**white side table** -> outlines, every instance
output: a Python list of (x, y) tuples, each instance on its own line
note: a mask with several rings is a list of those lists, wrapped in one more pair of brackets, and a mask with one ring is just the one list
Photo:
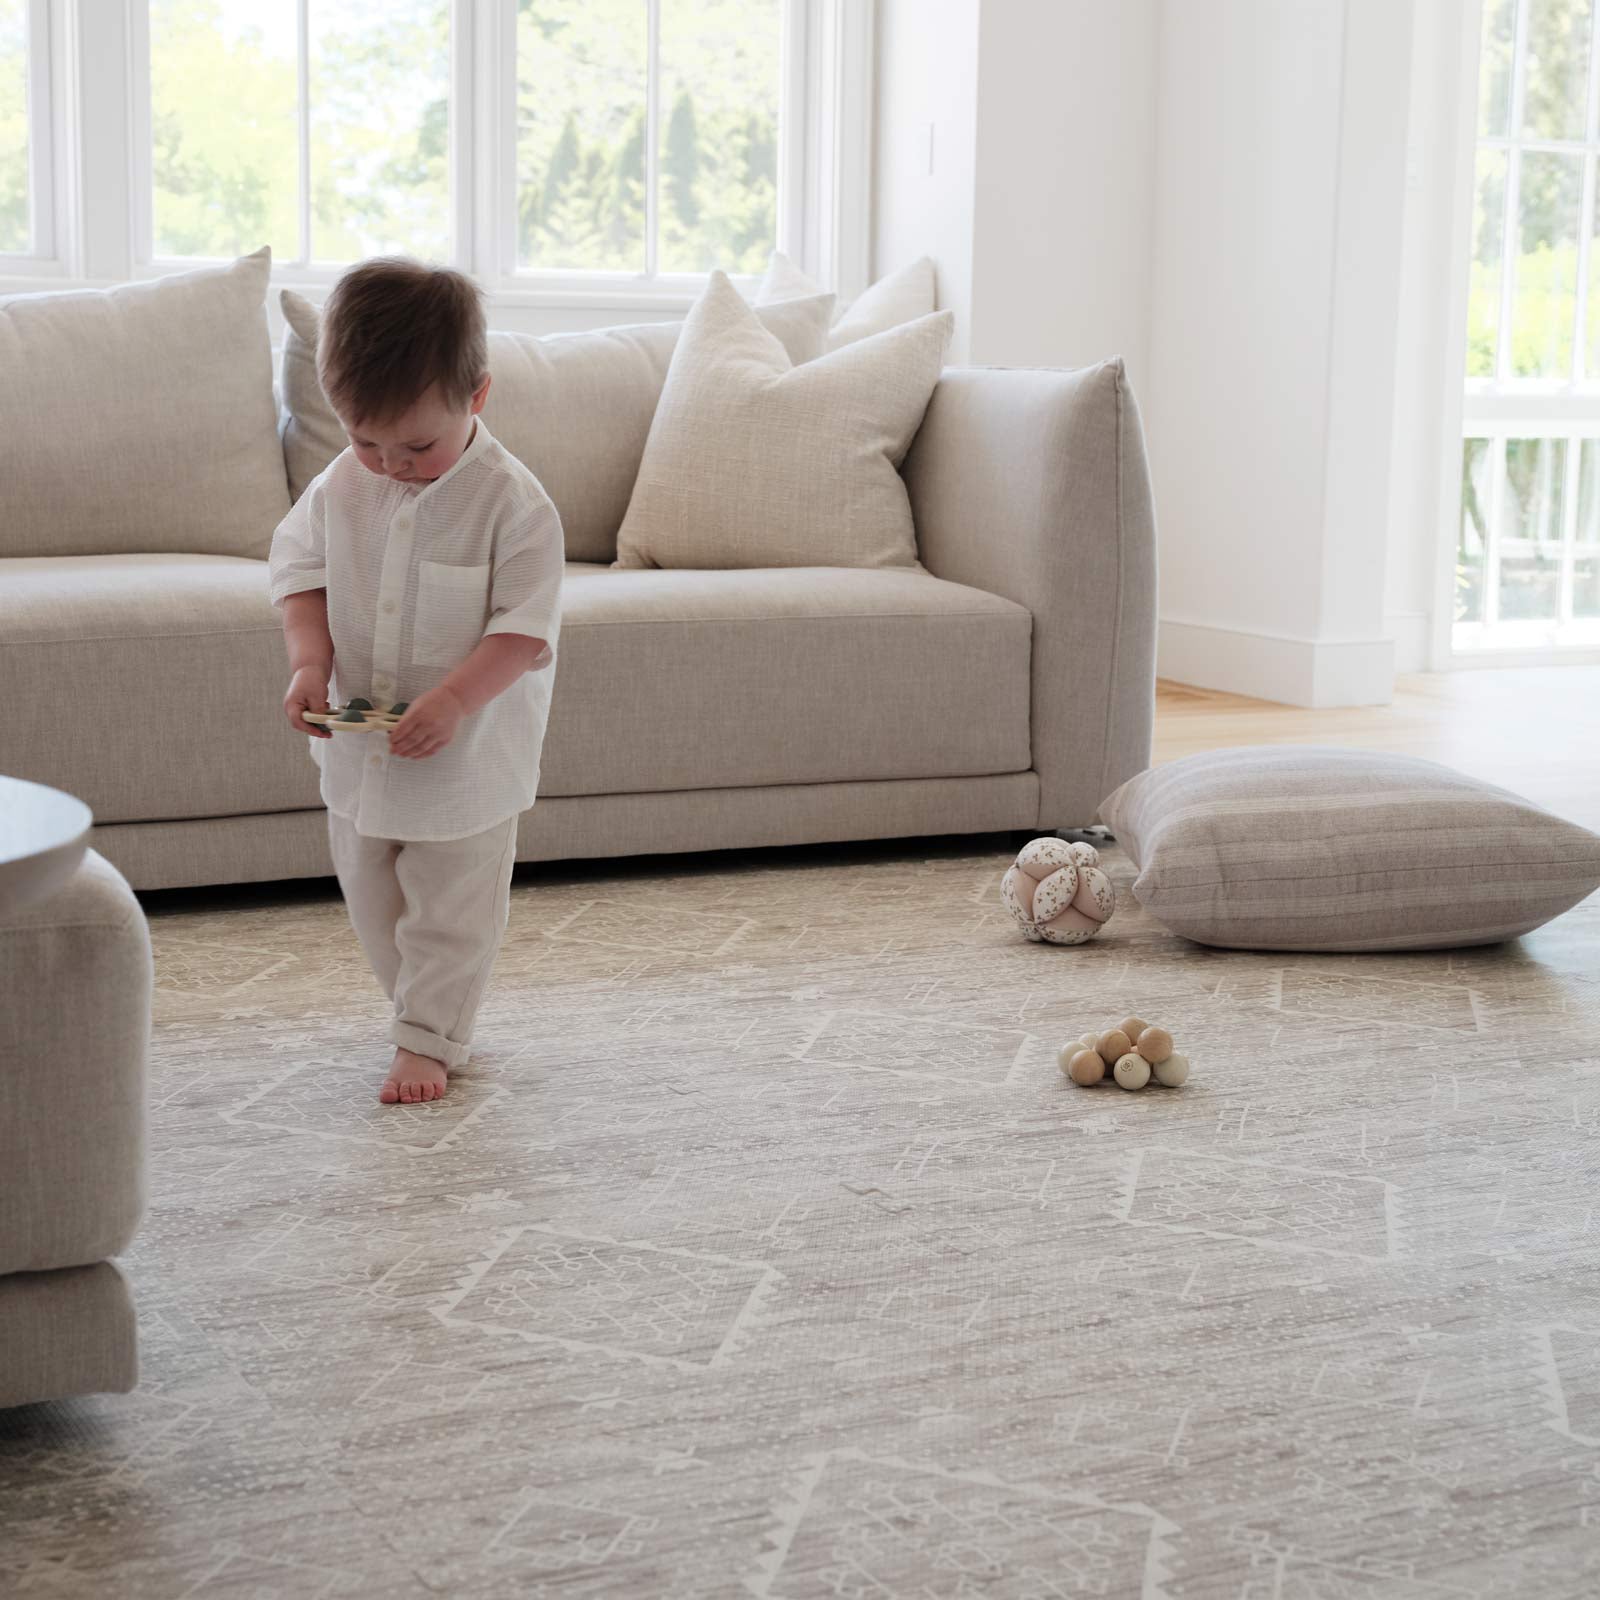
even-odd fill
[(86, 851), (93, 818), (89, 807), (75, 797), (43, 785), (0, 775), (0, 915), (12, 913), (57, 891), (77, 870)]

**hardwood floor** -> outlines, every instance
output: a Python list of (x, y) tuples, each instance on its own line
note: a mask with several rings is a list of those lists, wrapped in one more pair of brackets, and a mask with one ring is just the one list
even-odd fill
[(1402, 677), (1391, 706), (1313, 710), (1164, 682), (1158, 684), (1154, 755), (1157, 764), (1208, 749), (1250, 744), (1323, 744), (1409, 753), (1448, 765), (1523, 795), (1549, 809), (1600, 832), (1600, 666), (1469, 671)]

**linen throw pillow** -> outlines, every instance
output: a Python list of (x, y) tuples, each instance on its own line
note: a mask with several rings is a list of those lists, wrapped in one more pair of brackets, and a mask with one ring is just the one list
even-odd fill
[[(669, 362), (683, 324), (681, 320), (542, 337), (492, 330), (488, 337), (491, 388), (484, 416), (493, 435), (538, 476), (561, 514), (568, 560), (610, 562), (616, 551), (616, 534), (626, 509)], [(282, 362), (283, 448), (294, 498), (346, 447), (346, 435), (317, 382), (315, 354), (320, 322), (320, 309), (301, 296), (287, 290), (279, 297), (286, 323)], [(818, 295), (762, 309), (759, 315), (797, 365), (822, 354), (834, 302), (832, 295)]]
[(264, 558), (276, 524), (289, 509), (283, 457), (275, 424), (270, 343), (264, 305), (271, 265), (269, 249), (231, 263), (107, 289), (34, 294), (0, 300), (0, 424), (4, 433), (4, 514), (0, 518), (0, 558), (168, 552)]
[(1103, 802), (1098, 812), (1139, 869), (1133, 892), (1142, 906), (1172, 930), (1200, 943), (1228, 948), (1298, 951), (1384, 951), (1488, 944), (1529, 932), (1600, 888), (1600, 837), (1517, 796), (1440, 765), (1409, 756), (1319, 747), (1246, 747), (1192, 756), (1137, 775)]
[(909, 498), (897, 469), (920, 423), (940, 374), (953, 323), (950, 312), (933, 314), (795, 368), (724, 274), (717, 272), (690, 313), (672, 359), (618, 542), (618, 567), (738, 568), (787, 566), (918, 567)]
[[(936, 286), (934, 262), (925, 256), (874, 283), (847, 307), (837, 311), (827, 340), (830, 351), (936, 311)], [(820, 287), (796, 266), (784, 252), (774, 251), (756, 296), (756, 306), (761, 307), (817, 294)]]

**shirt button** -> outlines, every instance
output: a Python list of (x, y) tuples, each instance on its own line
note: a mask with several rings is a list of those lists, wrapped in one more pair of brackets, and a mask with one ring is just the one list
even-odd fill
[(382, 607), (383, 613), (393, 615), (397, 609), (394, 602), (385, 602)]
[(381, 755), (375, 754), (369, 757), (369, 765), (375, 768), (381, 766)]

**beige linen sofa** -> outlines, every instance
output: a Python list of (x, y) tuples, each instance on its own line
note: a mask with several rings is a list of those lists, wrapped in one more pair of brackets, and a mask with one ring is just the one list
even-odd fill
[[(568, 556), (561, 644), (538, 803), (521, 821), (519, 859), (528, 860), (1087, 825), (1101, 799), (1148, 763), (1153, 697), (1155, 564), (1152, 508), (1138, 410), (1118, 360), (1082, 370), (947, 369), (903, 465), (922, 565), (882, 569), (613, 570), (609, 563), (677, 331), (659, 324), (542, 339), (492, 335), (489, 427), (542, 478), (562, 513)], [(8, 434), (6, 503), (0, 530), (0, 770), (69, 790), (95, 810), (94, 846), (139, 889), (324, 875), (331, 872), (314, 766), (279, 711), (285, 676), (279, 617), (267, 602), (264, 554), (291, 497), (342, 443), (305, 406), (280, 430), (264, 304), (270, 261), (265, 251), (229, 266), (116, 290), (0, 300), (0, 407)], [(291, 328), (282, 376), (285, 400), (305, 391), (309, 349)]]

